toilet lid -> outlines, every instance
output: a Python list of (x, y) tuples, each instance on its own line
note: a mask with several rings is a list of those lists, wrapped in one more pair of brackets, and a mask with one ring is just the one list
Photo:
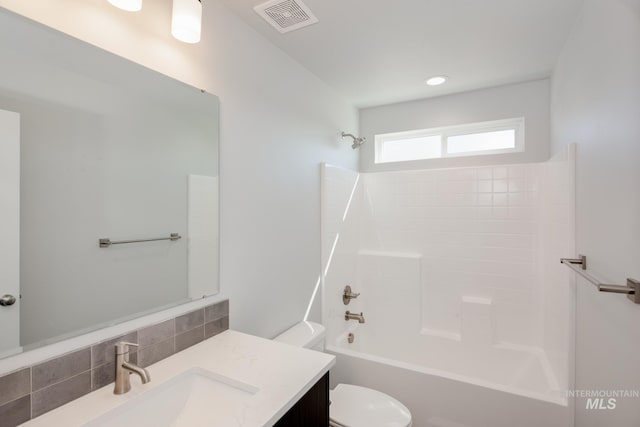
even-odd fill
[(339, 384), (334, 390), (330, 391), (330, 417), (332, 421), (346, 427), (406, 427), (411, 425), (411, 415), (408, 409), (401, 403), (395, 399), (381, 392), (367, 388), (353, 385)]

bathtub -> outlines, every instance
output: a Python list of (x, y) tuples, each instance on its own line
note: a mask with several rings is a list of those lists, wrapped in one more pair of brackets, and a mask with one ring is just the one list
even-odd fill
[[(573, 426), (573, 405), (558, 388), (544, 353), (535, 349), (498, 345), (479, 350), (452, 339), (424, 334), (401, 343), (401, 334), (394, 339), (378, 340), (365, 325), (353, 325), (349, 330), (332, 342), (327, 342), (325, 351), (338, 357), (331, 374), (331, 388), (340, 383), (351, 383), (380, 390), (398, 399), (411, 410), (415, 427), (564, 427)], [(349, 344), (347, 333), (354, 333), (354, 342)]]

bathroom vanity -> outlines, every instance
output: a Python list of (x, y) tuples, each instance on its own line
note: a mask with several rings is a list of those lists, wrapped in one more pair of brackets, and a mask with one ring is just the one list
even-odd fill
[(272, 426), (285, 427), (302, 426), (328, 426), (328, 372), (335, 362), (335, 356), (300, 348), (229, 330), (149, 367), (151, 381), (143, 386), (137, 377), (132, 377), (132, 390), (123, 395), (114, 395), (111, 384), (28, 422), (24, 426), (33, 427), (59, 425), (70, 426), (103, 427), (121, 425), (187, 426), (191, 427), (204, 426), (245, 427)]

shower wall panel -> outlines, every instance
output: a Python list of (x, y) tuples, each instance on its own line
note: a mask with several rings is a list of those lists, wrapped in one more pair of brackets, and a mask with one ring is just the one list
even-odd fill
[[(505, 343), (529, 346), (542, 346), (541, 303), (539, 245), (539, 188), (541, 163), (507, 166), (362, 174), (364, 186), (365, 204), (360, 229), (362, 250), (394, 252), (413, 252), (422, 255), (421, 291), (414, 296), (421, 301), (421, 333), (463, 340), (463, 322), (487, 324), (485, 344)], [(468, 334), (467, 338), (479, 342)]]

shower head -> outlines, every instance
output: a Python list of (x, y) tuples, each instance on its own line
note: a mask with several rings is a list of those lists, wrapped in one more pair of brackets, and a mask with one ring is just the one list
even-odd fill
[(342, 138), (349, 137), (353, 139), (352, 149), (360, 148), (359, 147), (366, 142), (366, 138), (364, 137), (357, 137), (352, 134), (347, 134), (349, 133), (342, 132)]

